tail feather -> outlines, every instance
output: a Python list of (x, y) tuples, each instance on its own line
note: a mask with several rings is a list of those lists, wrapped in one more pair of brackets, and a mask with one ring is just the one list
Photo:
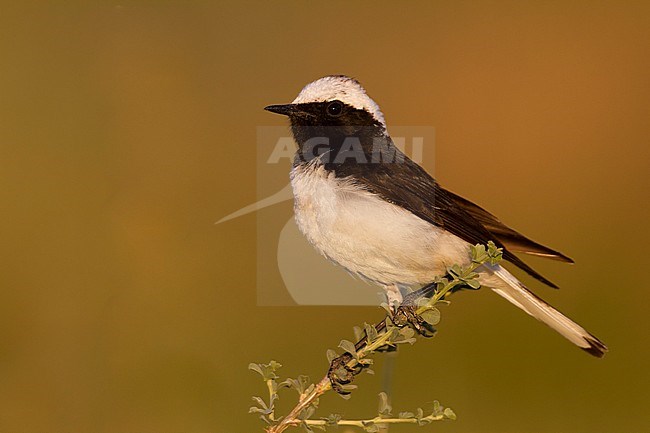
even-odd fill
[(486, 281), (485, 285), (491, 287), (495, 292), (533, 317), (549, 326), (570, 341), (593, 356), (603, 357), (608, 350), (606, 346), (597, 338), (530, 291), (510, 273), (498, 265), (494, 270), (492, 275), (498, 277), (498, 281), (491, 277)]

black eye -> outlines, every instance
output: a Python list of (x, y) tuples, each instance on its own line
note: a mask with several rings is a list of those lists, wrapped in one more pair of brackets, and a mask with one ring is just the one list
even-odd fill
[(341, 115), (343, 111), (343, 104), (338, 101), (334, 101), (329, 104), (328, 105), (326, 109), (328, 115), (333, 117), (337, 117)]

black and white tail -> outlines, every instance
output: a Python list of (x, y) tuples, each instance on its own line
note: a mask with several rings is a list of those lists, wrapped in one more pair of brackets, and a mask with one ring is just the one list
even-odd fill
[(496, 266), (492, 271), (492, 275), (486, 279), (485, 284), (497, 293), (533, 317), (549, 326), (570, 341), (593, 356), (603, 357), (608, 350), (604, 343), (540, 298), (531, 292), (509, 272), (500, 266)]

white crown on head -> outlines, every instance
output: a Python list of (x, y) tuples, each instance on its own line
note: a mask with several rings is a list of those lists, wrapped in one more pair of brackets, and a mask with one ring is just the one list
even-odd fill
[(342, 75), (332, 75), (323, 77), (308, 84), (304, 87), (293, 102), (295, 104), (315, 102), (322, 102), (338, 100), (357, 109), (362, 109), (368, 112), (378, 121), (385, 126), (385, 122), (384, 117), (378, 105), (367, 95), (365, 90), (358, 81), (350, 77)]

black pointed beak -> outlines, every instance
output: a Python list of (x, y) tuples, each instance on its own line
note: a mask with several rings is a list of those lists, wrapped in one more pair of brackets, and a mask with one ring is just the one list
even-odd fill
[(298, 111), (295, 104), (284, 104), (282, 105), (270, 105), (265, 107), (264, 109), (271, 112), (279, 114), (288, 116), (294, 114), (296, 114)]

